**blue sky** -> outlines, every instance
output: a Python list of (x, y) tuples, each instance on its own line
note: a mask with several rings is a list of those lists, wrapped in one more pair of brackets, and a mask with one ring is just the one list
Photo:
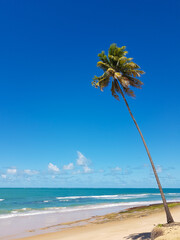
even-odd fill
[(141, 79), (144, 83), (143, 90), (136, 90), (136, 99), (127, 98), (132, 111), (143, 133), (158, 171), (163, 187), (180, 187), (180, 166), (179, 162), (180, 154), (180, 140), (179, 77), (180, 35), (179, 31), (180, 23), (180, 4), (179, 0), (169, 1), (139, 0), (126, 2), (121, 0), (115, 1), (38, 1), (33, 0), (21, 1), (7, 1), (3, 0), (0, 4), (0, 65), (1, 69), (0, 74), (0, 187), (156, 187), (156, 185), (145, 149), (138, 133), (122, 99), (120, 103), (111, 96), (108, 88), (103, 93), (91, 86), (92, 77), (102, 73), (96, 66), (98, 59), (97, 54), (103, 50), (107, 51), (111, 43), (115, 43), (119, 46), (127, 46), (128, 54), (146, 73)]

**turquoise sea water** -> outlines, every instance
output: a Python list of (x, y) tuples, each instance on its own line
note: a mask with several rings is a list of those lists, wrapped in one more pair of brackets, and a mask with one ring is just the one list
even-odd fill
[[(122, 207), (124, 205), (130, 207), (136, 205), (138, 206), (142, 204), (142, 205), (156, 203), (161, 202), (161, 197), (158, 189), (147, 189), (143, 188), (139, 189), (131, 188), (118, 189), (106, 188), (97, 189), (85, 188), (41, 188), (0, 188), (0, 218), (5, 218), (22, 215), (35, 215), (41, 213), (55, 212), (78, 211), (86, 209), (106, 208), (120, 206)], [(180, 189), (164, 189), (164, 191), (167, 201), (180, 201)]]

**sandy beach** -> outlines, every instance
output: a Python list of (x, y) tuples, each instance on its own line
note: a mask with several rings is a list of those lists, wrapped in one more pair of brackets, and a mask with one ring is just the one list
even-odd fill
[[(102, 240), (119, 240), (123, 239), (140, 240), (146, 240), (150, 239), (150, 235), (153, 228), (157, 225), (166, 223), (165, 214), (163, 208), (157, 205), (153, 205), (148, 207), (134, 208), (127, 211), (123, 213), (115, 213), (109, 214), (92, 219), (87, 220), (87, 224), (81, 226), (77, 226), (73, 227), (73, 225), (69, 228), (64, 229), (60, 231), (53, 232), (24, 238), (19, 238), (19, 240), (26, 240), (30, 239), (35, 240), (83, 240)], [(172, 205), (170, 208), (175, 221), (180, 222), (180, 205), (174, 206)], [(180, 232), (177, 231), (172, 239), (180, 240)]]

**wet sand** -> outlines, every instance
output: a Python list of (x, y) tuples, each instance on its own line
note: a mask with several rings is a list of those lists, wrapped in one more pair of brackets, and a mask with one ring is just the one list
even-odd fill
[[(129, 239), (150, 240), (150, 234), (152, 230), (157, 224), (161, 224), (166, 223), (166, 219), (164, 211), (162, 207), (157, 206), (157, 207), (152, 206), (148, 207), (135, 208), (125, 212), (119, 213), (113, 213), (85, 220), (73, 222), (65, 224), (58, 224), (55, 226), (49, 226), (40, 230), (45, 232), (43, 234), (39, 234), (36, 231), (36, 235), (25, 238), (19, 238), (17, 239), (26, 240), (30, 239), (35, 240), (82, 240), (118, 240)], [(180, 206), (178, 205), (170, 208), (175, 221), (180, 223)], [(15, 235), (12, 239), (16, 239)], [(54, 232), (50, 232), (53, 230)], [(65, 227), (68, 226), (68, 228)]]
[(85, 224), (90, 221), (85, 219), (89, 219), (93, 220), (93, 217), (101, 216), (110, 213), (115, 212), (117, 213), (126, 209), (130, 207), (147, 205), (147, 203), (140, 202), (133, 205), (128, 203), (122, 206), (114, 206), (114, 204), (108, 205), (109, 207), (105, 206), (104, 204), (96, 206), (92, 209), (76, 208), (69, 209), (69, 212), (66, 208), (63, 213), (63, 211), (40, 211), (32, 213), (32, 212), (10, 217), (4, 218), (0, 218), (0, 240), (3, 239), (8, 240), (12, 239), (19, 238), (41, 234), (45, 233), (58, 231), (62, 229), (72, 227), (68, 222), (73, 222), (72, 224), (73, 226)]

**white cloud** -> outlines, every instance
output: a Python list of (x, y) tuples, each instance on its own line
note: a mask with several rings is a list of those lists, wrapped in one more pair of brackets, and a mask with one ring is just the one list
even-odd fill
[(69, 165), (64, 165), (63, 168), (65, 170), (70, 170), (74, 169), (74, 164), (72, 163), (67, 164)]
[(7, 173), (10, 174), (16, 174), (17, 173), (17, 169), (15, 168), (9, 168), (11, 169), (7, 169)]
[(158, 165), (156, 169), (157, 171), (157, 173), (161, 173), (162, 171), (162, 169), (160, 165)]
[(81, 153), (82, 152), (77, 151), (78, 157), (76, 161), (77, 163), (77, 165), (82, 166), (87, 166), (88, 162), (87, 158)]
[(4, 173), (3, 175), (2, 173), (1, 178), (6, 179), (7, 177)]
[(51, 163), (48, 164), (48, 169), (55, 172), (59, 172), (60, 170), (57, 166)]
[(84, 169), (84, 173), (88, 173), (92, 172), (92, 169), (87, 166), (84, 166), (83, 169)]
[(149, 165), (147, 164), (142, 165), (146, 168), (149, 168)]
[(25, 169), (24, 172), (25, 173), (29, 175), (35, 175), (39, 173), (39, 172), (35, 170)]
[(72, 174), (77, 175), (75, 174), (80, 174), (82, 172), (79, 170), (75, 171), (74, 170)]
[(93, 171), (89, 166), (88, 166), (90, 162), (81, 152), (77, 151), (78, 157), (76, 161), (77, 165), (82, 166), (84, 174), (85, 173), (89, 173)]
[(118, 167), (116, 167), (111, 170), (116, 171), (122, 171), (122, 169), (121, 168), (117, 166)]

